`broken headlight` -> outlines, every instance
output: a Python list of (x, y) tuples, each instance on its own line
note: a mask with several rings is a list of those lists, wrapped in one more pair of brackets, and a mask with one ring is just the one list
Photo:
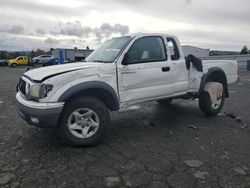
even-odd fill
[(32, 85), (29, 89), (28, 93), (28, 97), (34, 99), (38, 99), (36, 100), (41, 99), (47, 97), (48, 92), (49, 92), (53, 89), (53, 85), (47, 84), (34, 84), (36, 85)]

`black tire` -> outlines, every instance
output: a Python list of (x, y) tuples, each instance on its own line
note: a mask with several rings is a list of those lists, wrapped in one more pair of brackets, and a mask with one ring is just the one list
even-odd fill
[(11, 67), (16, 67), (17, 65), (18, 64), (14, 63), (9, 66)]
[[(98, 99), (93, 97), (87, 96), (81, 96), (83, 97), (76, 98), (72, 100), (67, 103), (66, 104), (63, 110), (59, 121), (58, 128), (60, 137), (67, 143), (72, 146), (91, 146), (96, 145), (100, 143), (104, 137), (107, 126), (110, 124), (110, 115), (108, 109), (104, 103)], [(99, 127), (95, 133), (91, 136), (87, 138), (80, 138), (76, 136), (71, 133), (68, 127), (68, 121), (71, 116), (73, 112), (82, 108), (86, 108), (91, 110), (95, 112), (98, 117), (99, 123)], [(79, 125), (82, 126), (84, 125)]]
[(220, 104), (215, 108), (212, 107), (212, 104), (210, 96), (208, 92), (203, 91), (200, 93), (199, 100), (199, 107), (201, 111), (205, 114), (209, 116), (214, 116), (218, 114), (221, 110), (223, 107), (225, 99), (225, 97), (224, 90), (221, 98)]
[(49, 60), (47, 64), (49, 65), (47, 66), (53, 65), (53, 61), (51, 60)]
[(169, 99), (161, 99), (156, 101), (161, 105), (167, 105), (172, 104), (170, 103), (174, 100), (171, 98), (167, 98)]

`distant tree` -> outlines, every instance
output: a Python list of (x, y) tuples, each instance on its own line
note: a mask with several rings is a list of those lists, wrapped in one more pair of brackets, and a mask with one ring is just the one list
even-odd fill
[(45, 51), (38, 48), (35, 52), (35, 56), (37, 56), (45, 54)]
[(35, 51), (33, 49), (30, 53), (31, 58), (35, 57)]
[(10, 59), (11, 58), (17, 58), (19, 56), (24, 56), (25, 54), (25, 52), (19, 51), (15, 51), (13, 52), (9, 52)]
[(8, 55), (6, 51), (0, 51), (0, 59), (7, 59), (8, 57)]
[(246, 45), (244, 46), (243, 47), (241, 51), (240, 54), (248, 54), (248, 49)]

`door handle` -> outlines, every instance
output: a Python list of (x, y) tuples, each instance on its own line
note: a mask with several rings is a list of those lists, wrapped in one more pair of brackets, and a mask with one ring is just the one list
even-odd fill
[(170, 71), (170, 67), (162, 67), (162, 72), (166, 72)]

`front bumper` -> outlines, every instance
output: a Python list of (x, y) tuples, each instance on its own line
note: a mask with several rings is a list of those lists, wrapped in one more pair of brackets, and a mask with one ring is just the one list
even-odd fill
[(17, 104), (18, 110), (18, 112), (21, 118), (25, 120), (28, 124), (35, 125), (39, 127), (49, 128), (52, 127), (56, 127), (58, 120), (63, 108), (64, 104), (64, 102), (50, 103), (41, 103), (33, 101), (27, 100), (18, 92), (16, 95)]

